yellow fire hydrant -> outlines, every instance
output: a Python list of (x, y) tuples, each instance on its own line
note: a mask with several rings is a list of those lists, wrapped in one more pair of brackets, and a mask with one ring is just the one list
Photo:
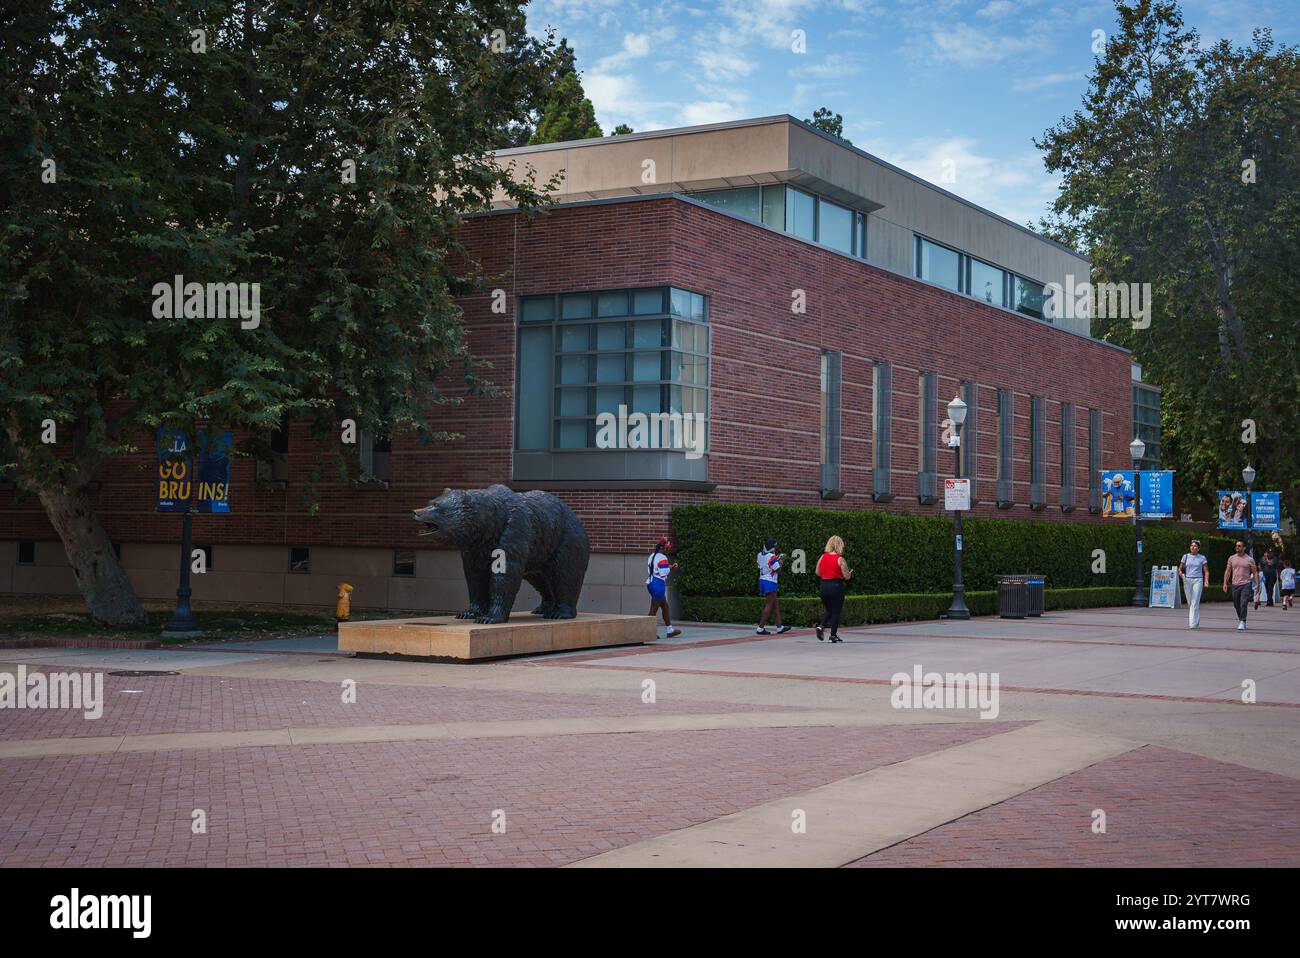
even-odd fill
[(349, 620), (350, 616), (350, 596), (354, 589), (353, 585), (346, 583), (340, 583), (338, 586), (338, 600), (336, 606), (336, 619), (341, 622)]

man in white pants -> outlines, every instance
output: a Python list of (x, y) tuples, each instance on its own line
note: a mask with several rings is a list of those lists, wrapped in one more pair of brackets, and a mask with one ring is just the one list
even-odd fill
[(1180, 559), (1179, 571), (1182, 578), (1189, 611), (1189, 628), (1194, 629), (1199, 628), (1199, 611), (1203, 590), (1209, 585), (1208, 560), (1200, 552), (1200, 542), (1194, 539), (1189, 546), (1190, 551)]

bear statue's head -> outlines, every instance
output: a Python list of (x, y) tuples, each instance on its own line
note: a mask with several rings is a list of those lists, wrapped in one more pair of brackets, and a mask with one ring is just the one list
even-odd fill
[(466, 491), (445, 489), (439, 497), (430, 501), (425, 508), (413, 511), (413, 518), (424, 526), (419, 535), (432, 537), (453, 544), (459, 544), (472, 536), (473, 511)]

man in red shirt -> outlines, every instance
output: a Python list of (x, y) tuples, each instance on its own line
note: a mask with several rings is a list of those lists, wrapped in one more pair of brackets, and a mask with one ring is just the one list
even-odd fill
[(1259, 576), (1259, 569), (1252, 557), (1246, 554), (1246, 546), (1241, 540), (1235, 543), (1235, 554), (1229, 558), (1224, 575), (1223, 590), (1227, 593), (1231, 582), (1232, 600), (1239, 619), (1237, 630), (1245, 630), (1247, 613)]

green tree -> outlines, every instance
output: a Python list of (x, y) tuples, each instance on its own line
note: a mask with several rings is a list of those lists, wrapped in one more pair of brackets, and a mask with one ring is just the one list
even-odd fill
[[(1094, 333), (1131, 349), (1147, 377), (1162, 387), (1162, 452), (1166, 465), (1177, 469), (1183, 503), (1210, 502), (1216, 488), (1238, 488), (1247, 460), (1258, 469), (1257, 488), (1282, 489), (1291, 516), (1300, 518), (1300, 334), (1295, 307), (1300, 298), (1300, 142), (1300, 64), (1295, 47), (1276, 46), (1267, 30), (1256, 31), (1251, 44), (1240, 49), (1223, 40), (1203, 49), (1196, 31), (1185, 27), (1176, 3), (1149, 1), (1116, 5), (1119, 26), (1096, 61), (1082, 106), (1039, 140), (1048, 169), (1061, 175), (1063, 183), (1046, 226), (1057, 236), (1082, 247), (1093, 261), (1093, 283), (1150, 283), (1152, 302), (1149, 328), (1136, 328), (1128, 317), (1093, 317)], [(1249, 440), (1247, 419), (1254, 421), (1255, 443)]]
[(835, 113), (826, 107), (820, 107), (815, 110), (813, 117), (804, 121), (815, 128), (840, 139), (844, 142), (851, 145), (851, 141), (843, 134), (843, 120), (842, 115)]
[(614, 129), (610, 135), (626, 135), (634, 132), (633, 128), (626, 124), (619, 124)]
[(595, 118), (594, 107), (586, 97), (576, 71), (570, 70), (552, 90), (542, 118), (530, 140), (531, 144), (541, 144), (602, 137), (603, 133)]
[[(488, 208), (497, 189), (528, 209), (540, 201), (532, 181), (517, 183), (488, 156), (504, 123), (527, 121), (527, 107), (545, 86), (551, 43), (528, 40), (522, 3), (427, 4), (421, 0), (359, 6), (345, 1), (215, 2), (202, 6), (59, 1), (0, 12), (0, 76), (6, 108), (0, 118), (0, 430), (8, 439), (3, 475), (39, 499), (65, 547), (87, 606), (97, 619), (118, 624), (143, 621), (143, 612), (97, 516), (89, 486), (107, 457), (152, 449), (152, 431), (167, 426), (194, 438), (205, 429), (270, 430), (287, 417), (311, 417), (319, 434), (338, 438), (344, 417), (379, 432), (408, 428), (429, 442), (444, 438), (429, 420), (434, 407), (485, 385), (467, 348), (456, 296), (480, 288), (481, 276), (460, 254), (454, 231), (464, 212)], [(168, 319), (158, 292), (179, 275), (187, 282), (257, 284), (259, 317), (217, 317), (203, 297)], [(535, 54), (520, 61), (500, 49), (502, 42)]]

